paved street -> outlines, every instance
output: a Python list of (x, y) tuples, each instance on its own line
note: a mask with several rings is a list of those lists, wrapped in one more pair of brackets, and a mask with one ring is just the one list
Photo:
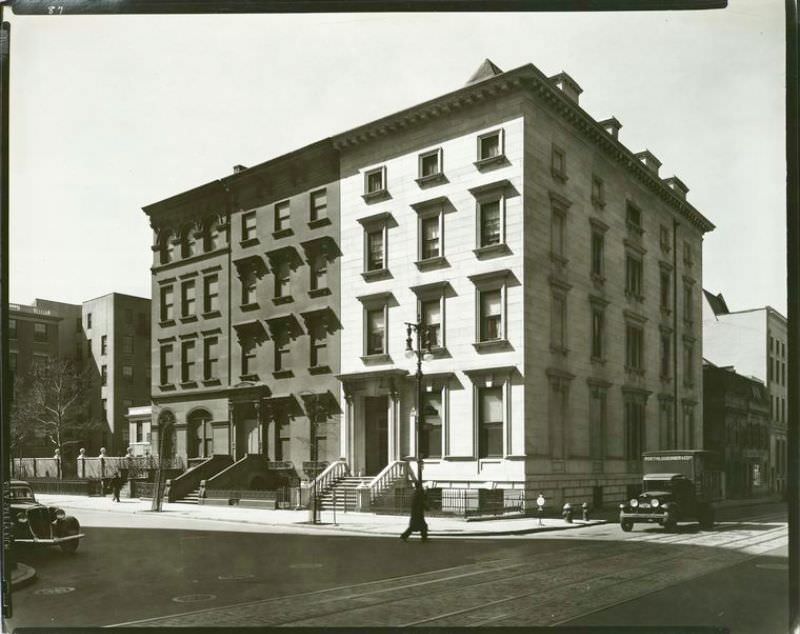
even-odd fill
[[(74, 557), (52, 550), (26, 551), (22, 559), (39, 570), (38, 582), (14, 594), (15, 616), (8, 626), (65, 626), (131, 624), (146, 626), (258, 625), (368, 626), (391, 625), (526, 625), (639, 623), (735, 625), (733, 632), (782, 632), (786, 621), (786, 524), (784, 508), (778, 504), (720, 512), (720, 525), (712, 532), (702, 532), (691, 524), (673, 534), (656, 527), (640, 526), (626, 535), (613, 523), (542, 534), (496, 538), (451, 538), (403, 543), (395, 537), (348, 535), (267, 533), (255, 526), (233, 527), (228, 523), (170, 518), (170, 528), (122, 528), (123, 514), (106, 513), (83, 517), (87, 537)], [(163, 516), (145, 520), (164, 522)]]

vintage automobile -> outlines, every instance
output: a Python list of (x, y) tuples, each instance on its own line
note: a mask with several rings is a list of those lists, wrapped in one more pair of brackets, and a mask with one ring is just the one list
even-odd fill
[(715, 456), (710, 452), (699, 450), (673, 450), (645, 453), (643, 457), (645, 473), (643, 477), (642, 492), (624, 504), (620, 504), (620, 525), (623, 532), (631, 531), (635, 523), (658, 523), (668, 530), (675, 530), (678, 522), (697, 521), (703, 530), (711, 530), (714, 524), (714, 501), (720, 499), (720, 474), (714, 467)]
[(58, 545), (64, 553), (73, 553), (77, 550), (80, 539), (85, 536), (80, 532), (80, 524), (75, 517), (66, 515), (65, 511), (55, 506), (46, 506), (37, 502), (30, 485), (26, 482), (17, 480), (11, 480), (9, 490), (9, 505), (11, 518), (13, 522), (13, 538), (16, 543), (22, 543)]

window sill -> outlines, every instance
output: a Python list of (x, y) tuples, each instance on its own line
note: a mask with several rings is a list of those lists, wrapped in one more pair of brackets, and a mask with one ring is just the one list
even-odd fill
[(591, 280), (595, 287), (603, 287), (606, 280), (604, 276), (593, 273), (591, 275)]
[(606, 205), (606, 201), (595, 197), (591, 197), (591, 202), (593, 206), (600, 209), (604, 209)]
[(259, 375), (257, 374), (248, 374), (244, 375), (240, 375), (239, 377), (240, 381), (256, 382), (259, 381)]
[(569, 264), (569, 259), (563, 256), (551, 251), (549, 255), (551, 261), (555, 264), (560, 267), (565, 267)]
[(363, 363), (368, 364), (374, 364), (391, 363), (391, 359), (390, 355), (383, 353), (373, 354), (365, 355), (360, 357)]
[(419, 271), (425, 271), (449, 266), (449, 264), (445, 257), (441, 256), (438, 256), (416, 261), (414, 262)]
[(197, 381), (191, 380), (189, 381), (182, 381), (179, 385), (181, 389), (189, 389), (195, 388), (199, 387)]
[(671, 380), (671, 376), (662, 374), (659, 378), (662, 383), (670, 383), (672, 379)]
[(209, 378), (202, 381), (203, 385), (209, 387), (217, 386), (221, 385), (221, 380), (217, 378)]
[(211, 310), (213, 311), (209, 311), (202, 314), (202, 318), (204, 319), (208, 319), (217, 318), (221, 316), (221, 312), (218, 310)]
[(170, 327), (176, 325), (176, 321), (173, 319), (166, 319), (168, 320), (163, 320), (159, 322), (159, 327), (163, 328)]
[(239, 244), (241, 248), (247, 248), (253, 246), (259, 245), (260, 241), (257, 237), (253, 237), (245, 240), (240, 241)]
[(634, 294), (629, 291), (625, 291), (625, 295), (628, 300), (637, 302), (638, 303), (643, 303), (644, 299), (643, 295), (640, 295)]
[(645, 375), (645, 370), (641, 368), (634, 368), (629, 366), (625, 366), (625, 373), (629, 375), (637, 376), (642, 377)]
[(493, 157), (481, 158), (475, 161), (473, 164), (478, 170), (483, 170), (488, 168), (495, 167), (501, 165), (507, 164), (508, 160), (505, 154), (500, 154)]
[(290, 236), (295, 234), (291, 228), (287, 228), (282, 230), (274, 231), (272, 234), (273, 239), (279, 239)]
[(272, 373), (274, 379), (281, 379), (290, 378), (294, 376), (293, 370), (282, 370), (280, 371), (276, 371)]
[(606, 362), (606, 359), (599, 357), (591, 357), (590, 359), (591, 363), (596, 365), (605, 366)]
[(511, 349), (511, 343), (506, 339), (497, 339), (495, 340), (481, 341), (473, 342), (473, 346), (477, 352), (481, 353), (486, 352), (496, 352)]
[(559, 354), (563, 356), (567, 356), (569, 352), (569, 349), (563, 346), (560, 346), (552, 344), (550, 346), (550, 351), (553, 353)]
[(486, 259), (494, 257), (500, 257), (511, 253), (511, 251), (505, 242), (502, 243), (483, 246), (473, 249), (473, 252), (478, 259)]
[(314, 375), (326, 374), (330, 374), (332, 371), (330, 367), (326, 365), (322, 365), (318, 366), (312, 366), (308, 368), (309, 374)]
[(313, 289), (308, 292), (309, 297), (316, 298), (326, 296), (332, 293), (329, 288), (326, 287), (324, 288)]
[(280, 305), (291, 303), (295, 300), (292, 295), (285, 295), (287, 296), (275, 297), (271, 300), (275, 306)]
[(432, 347), (429, 351), (430, 355), (434, 358), (440, 358), (449, 357), (450, 353), (445, 346), (438, 346), (436, 347)]
[(198, 317), (195, 315), (187, 315), (179, 318), (180, 322), (183, 323), (190, 323), (198, 321)]
[(174, 391), (176, 388), (175, 384), (168, 383), (159, 385), (159, 390), (163, 392), (168, 391)]
[(633, 237), (640, 238), (643, 236), (644, 232), (643, 228), (637, 225), (630, 222), (626, 222), (627, 229), (629, 235)]
[(569, 179), (565, 172), (562, 172), (551, 168), (551, 174), (553, 178), (557, 181), (562, 183), (566, 183)]
[(662, 306), (660, 309), (662, 316), (666, 317), (670, 317), (672, 313), (671, 309)]
[(362, 272), (361, 275), (365, 281), (374, 281), (384, 279), (391, 277), (390, 271), (386, 268), (381, 268)]
[(445, 177), (443, 172), (437, 172), (437, 173), (425, 176), (421, 176), (415, 179), (415, 181), (419, 187), (424, 187), (440, 183), (443, 183), (447, 181)]
[(258, 302), (251, 302), (249, 303), (240, 305), (240, 310), (243, 312), (247, 312), (251, 311), (256, 310), (260, 307), (259, 306)]
[(318, 228), (332, 224), (332, 221), (328, 217), (319, 218), (314, 220), (309, 221), (307, 224), (310, 229), (314, 229)]
[(684, 328), (687, 329), (691, 330), (692, 329), (694, 324), (693, 320), (689, 320), (685, 319), (683, 321)]
[(389, 192), (386, 188), (372, 192), (365, 193), (361, 196), (365, 203), (370, 203), (380, 201), (389, 198)]

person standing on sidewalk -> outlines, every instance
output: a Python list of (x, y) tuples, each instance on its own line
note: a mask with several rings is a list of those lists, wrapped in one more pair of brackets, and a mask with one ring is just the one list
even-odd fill
[(120, 492), (122, 485), (122, 479), (119, 472), (116, 472), (111, 482), (113, 496), (112, 501), (116, 502), (120, 502)]
[(407, 541), (407, 539), (412, 532), (420, 532), (422, 541), (427, 541), (428, 528), (424, 518), (424, 513), (426, 506), (425, 494), (420, 482), (416, 482), (411, 505), (411, 513), (408, 527), (400, 536), (403, 541)]

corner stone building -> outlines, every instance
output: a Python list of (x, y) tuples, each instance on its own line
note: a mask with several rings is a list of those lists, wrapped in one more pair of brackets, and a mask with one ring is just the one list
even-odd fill
[[(259, 258), (278, 248), (271, 224), (282, 215), (276, 202), (296, 194), (307, 203), (290, 206), (292, 228), (308, 223), (311, 190), (326, 186), (331, 235), (341, 253), (327, 269), (331, 293), (325, 300), (340, 322), (327, 356), (341, 388), (339, 430), (328, 435), (328, 456), (343, 455), (352, 473), (377, 475), (397, 461), (422, 454), (425, 485), (434, 488), (518, 489), (531, 499), (541, 492), (552, 502), (592, 500), (596, 506), (622, 499), (641, 479), (642, 451), (702, 447), (701, 287), (703, 234), (714, 226), (686, 200), (687, 188), (677, 177), (661, 179), (658, 160), (649, 150), (633, 154), (617, 138), (621, 125), (614, 117), (598, 123), (579, 106), (580, 86), (565, 73), (548, 78), (531, 64), (504, 73), (487, 59), (463, 88), (322, 141), (330, 161), (328, 176), (264, 200), (265, 237), (252, 250)], [(213, 321), (155, 328), (153, 358), (192, 333), (222, 328), (221, 340), (243, 319), (235, 278), (228, 276), (233, 302)], [(415, 432), (415, 361), (405, 357), (406, 323), (419, 319), (432, 330), (432, 359), (424, 361), (421, 448)], [(198, 261), (154, 267), (154, 296), (217, 263), (224, 272), (226, 250)], [(186, 391), (174, 382), (154, 387), (154, 402), (173, 408), (179, 430), (204, 393)], [(201, 207), (213, 216), (236, 198), (229, 186), (211, 185), (212, 191), (185, 194), (184, 222)], [(241, 212), (257, 205), (240, 197), (219, 225), (231, 232), (230, 256), (235, 263)], [(301, 179), (321, 162), (306, 160), (307, 148), (276, 160)], [(258, 390), (287, 394), (277, 377), (259, 373), (266, 386), (234, 388), (234, 376), (221, 377), (221, 391)], [(227, 434), (226, 394), (209, 409), (217, 440)], [(156, 250), (166, 240), (160, 223), (167, 201), (145, 209), (156, 227)], [(269, 324), (271, 304), (251, 318)], [(313, 376), (315, 392), (327, 388), (327, 376)], [(266, 163), (261, 181), (268, 187), (273, 181)]]

